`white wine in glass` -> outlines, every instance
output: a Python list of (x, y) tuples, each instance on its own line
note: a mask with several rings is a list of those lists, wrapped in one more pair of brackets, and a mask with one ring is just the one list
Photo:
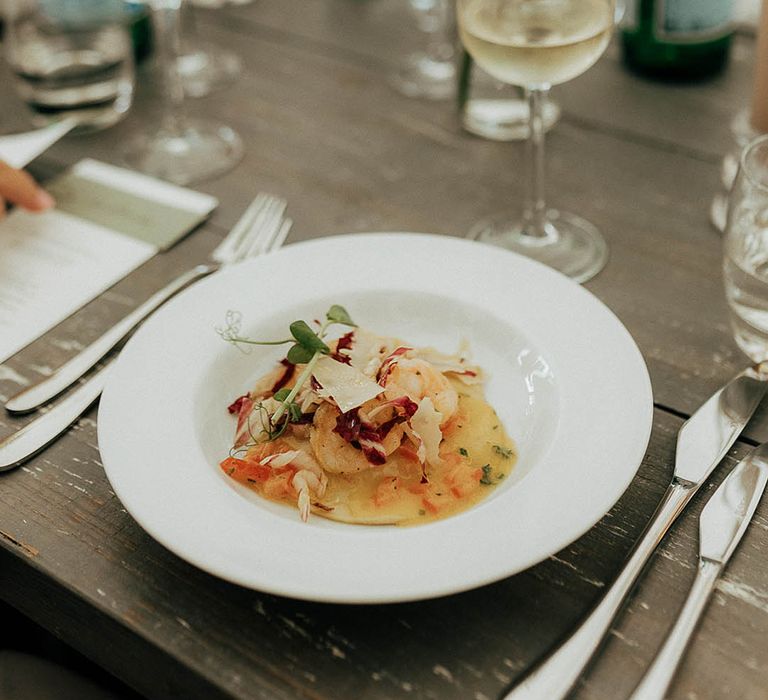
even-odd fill
[(593, 65), (606, 49), (614, 26), (614, 0), (458, 0), (457, 7), (460, 36), (466, 49), (484, 70), (501, 81), (527, 88), (530, 102), (530, 173), (525, 206), (521, 217), (497, 216), (481, 222), (470, 233), (471, 237), (505, 247), (541, 261), (583, 283), (602, 268), (607, 258), (607, 248), (599, 230), (580, 217), (547, 208), (544, 195), (542, 100), (551, 86), (573, 79)]

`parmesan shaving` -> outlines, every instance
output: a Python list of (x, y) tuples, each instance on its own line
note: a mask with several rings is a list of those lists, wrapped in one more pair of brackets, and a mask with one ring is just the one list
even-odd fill
[(439, 447), (442, 440), (442, 433), (440, 427), (442, 420), (442, 414), (436, 410), (430, 398), (426, 397), (419, 402), (418, 408), (410, 420), (410, 424), (414, 432), (419, 438), (424, 449), (424, 455), (427, 463), (433, 466), (442, 466), (442, 460), (439, 455)]
[(329, 357), (325, 356), (318, 360), (312, 372), (314, 377), (322, 388), (317, 391), (318, 396), (325, 398), (331, 398), (335, 401), (342, 413), (354, 409), (383, 392), (384, 388), (353, 366), (338, 362)]
[(399, 344), (396, 339), (378, 335), (357, 327), (354, 333), (352, 347), (344, 352), (349, 358), (351, 365), (367, 376), (374, 377), (380, 367), (382, 360), (390, 354)]

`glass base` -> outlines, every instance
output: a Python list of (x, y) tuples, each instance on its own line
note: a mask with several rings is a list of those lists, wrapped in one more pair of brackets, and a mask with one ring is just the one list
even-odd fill
[(546, 237), (534, 237), (525, 233), (522, 220), (513, 220), (504, 215), (495, 216), (481, 221), (472, 228), (467, 237), (482, 242), (498, 246), (536, 260), (555, 269), (580, 283), (590, 280), (605, 266), (608, 256), (607, 245), (599, 230), (586, 220), (571, 214), (550, 209), (547, 213)]
[(123, 150), (122, 159), (127, 166), (156, 177), (182, 185), (198, 182), (232, 169), (243, 157), (243, 146), (240, 137), (230, 128), (220, 124), (195, 120), (185, 120), (179, 132), (163, 130), (150, 135), (141, 135), (129, 142)]
[[(528, 102), (524, 98), (504, 97), (491, 97), (487, 98), (472, 98), (465, 105), (462, 116), (462, 126), (468, 132), (490, 140), (503, 141), (525, 140), (529, 137), (530, 129), (529, 116), (530, 112)], [(547, 97), (543, 101), (542, 112), (544, 131), (548, 131), (558, 121), (561, 111), (559, 105)]]
[(710, 222), (719, 233), (724, 233), (727, 224), (728, 196), (724, 193), (717, 193), (712, 200), (710, 207)]
[(179, 57), (177, 65), (183, 84), (185, 95), (192, 97), (201, 97), (232, 84), (240, 74), (242, 66), (240, 58), (234, 53), (220, 48), (209, 43), (205, 43), (190, 47)]
[(453, 59), (443, 60), (437, 60), (425, 54), (412, 54), (391, 80), (393, 86), (403, 94), (409, 97), (418, 97), (437, 100), (450, 98), (454, 96), (456, 88), (456, 69)]

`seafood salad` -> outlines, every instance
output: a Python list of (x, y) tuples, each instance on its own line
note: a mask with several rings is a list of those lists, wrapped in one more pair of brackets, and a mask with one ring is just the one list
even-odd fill
[[(343, 307), (334, 304), (323, 321), (291, 323), (289, 339), (257, 341), (239, 336), (239, 316), (230, 313), (222, 337), (238, 346), (292, 344), (284, 358), (227, 408), (236, 419), (234, 445), (220, 465), (225, 474), (270, 500), (296, 506), (303, 521), (312, 514), (349, 523), (375, 525), (415, 525), (461, 512), (486, 497), (510, 472), (516, 461), (515, 447), (492, 407), (482, 398), (483, 372), (471, 362), (466, 347), (451, 356), (430, 348), (417, 348), (396, 338), (381, 336), (357, 326)], [(331, 340), (330, 328), (344, 331)]]

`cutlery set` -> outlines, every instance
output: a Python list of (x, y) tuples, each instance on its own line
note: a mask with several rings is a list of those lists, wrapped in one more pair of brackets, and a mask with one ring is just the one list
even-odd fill
[[(504, 700), (558, 700), (567, 696), (600, 647), (613, 621), (656, 548), (682, 511), (720, 462), (748, 422), (766, 392), (768, 374), (761, 364), (743, 371), (707, 400), (681, 427), (677, 440), (674, 476), (660, 504), (619, 575), (590, 614), (560, 646), (531, 669), (521, 682), (504, 696)], [(768, 446), (762, 444), (747, 455), (713, 494), (701, 516), (699, 575), (681, 617), (657, 659), (635, 692), (633, 700), (662, 700), (708, 597), (720, 572), (746, 529), (765, 487), (768, 470)]]
[[(24, 390), (6, 402), (6, 410), (16, 414), (28, 413), (47, 403), (71, 386), (96, 365), (112, 350), (128, 338), (138, 325), (164, 303), (184, 288), (224, 266), (279, 249), (287, 236), (293, 221), (284, 217), (286, 201), (272, 195), (259, 193), (232, 229), (212, 253), (210, 263), (197, 266), (177, 277), (103, 335), (44, 380)], [(112, 366), (111, 361), (80, 384), (62, 400), (50, 407), (38, 417), (13, 434), (0, 441), (0, 472), (15, 468), (45, 447), (63, 433), (101, 394)]]
[[(620, 574), (588, 616), (563, 643), (531, 669), (529, 673), (504, 696), (504, 700), (555, 700), (566, 697), (600, 648), (612, 622), (665, 534), (726, 454), (752, 416), (768, 387), (768, 367), (758, 365), (746, 369), (708, 399), (684, 424), (678, 434), (673, 478), (658, 508), (639, 539)], [(660, 651), (631, 696), (631, 700), (662, 700), (718, 578), (748, 526), (768, 481), (768, 443), (756, 447), (736, 466), (709, 499), (700, 516), (699, 559), (698, 572), (686, 602)], [(211, 256), (211, 262), (192, 269), (178, 277), (46, 379), (7, 400), (6, 409), (12, 413), (28, 413), (44, 405), (75, 384), (132, 334), (139, 324), (176, 293), (223, 266), (278, 249), (284, 243), (292, 222), (284, 216), (286, 202), (270, 195), (259, 194)], [(0, 442), (0, 472), (17, 467), (57, 438), (99, 397), (111, 370), (111, 360), (27, 425)]]

